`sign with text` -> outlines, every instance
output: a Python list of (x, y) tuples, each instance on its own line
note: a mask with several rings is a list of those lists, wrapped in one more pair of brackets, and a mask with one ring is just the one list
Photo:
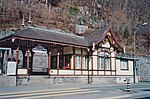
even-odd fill
[(13, 61), (9, 62), (8, 61), (7, 70), (7, 75), (16, 75), (16, 62), (11, 62)]
[(47, 53), (47, 50), (40, 44), (31, 50), (34, 52), (45, 53)]

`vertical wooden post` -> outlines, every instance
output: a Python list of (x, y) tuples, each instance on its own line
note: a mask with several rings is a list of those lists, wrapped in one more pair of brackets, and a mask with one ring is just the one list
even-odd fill
[(87, 66), (88, 72), (88, 82), (86, 83), (90, 84), (89, 77), (89, 64), (90, 60), (89, 62), (90, 54), (90, 50), (88, 48), (88, 62)]
[(57, 54), (57, 75), (59, 75), (59, 59), (60, 53), (58, 49)]
[(31, 50), (27, 49), (27, 66), (26, 67), (28, 72), (26, 73), (29, 74), (29, 55), (30, 51)]
[(76, 61), (75, 48), (73, 46), (73, 64), (74, 74), (75, 76), (75, 69)]
[(5, 50), (2, 50), (2, 60), (1, 64), (2, 70), (2, 75), (4, 72), (4, 66), (3, 68), (4, 58)]
[(16, 62), (18, 65), (18, 61), (19, 53), (19, 49), (17, 47), (16, 54)]
[(11, 61), (13, 61), (13, 49), (11, 49)]
[(83, 49), (81, 47), (81, 52), (80, 63), (81, 71), (81, 75), (83, 75), (82, 71), (83, 73), (82, 69), (83, 70), (82, 66), (83, 68), (82, 64), (83, 62), (82, 61), (83, 53)]
[(116, 65), (116, 50), (115, 52), (115, 75), (117, 75), (117, 74), (116, 71), (117, 73), (116, 67), (117, 63)]
[(7, 50), (6, 57), (6, 61), (8, 61), (9, 51), (10, 50)]
[(26, 51), (27, 50), (21, 49), (23, 56), (23, 67), (26, 68), (25, 63), (26, 65), (25, 61), (25, 57)]
[(51, 67), (50, 69), (51, 63), (51, 51), (52, 50), (48, 51), (48, 75), (50, 75), (50, 71)]
[(91, 72), (92, 74), (90, 75), (93, 75), (93, 56), (91, 56)]
[(110, 64), (111, 76), (112, 74), (112, 59), (110, 55)]

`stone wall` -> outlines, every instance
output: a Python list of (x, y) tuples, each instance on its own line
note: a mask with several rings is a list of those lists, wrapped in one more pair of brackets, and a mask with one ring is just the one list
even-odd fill
[[(66, 84), (71, 83), (69, 84), (74, 83), (75, 84), (81, 83), (85, 84), (88, 83), (88, 76), (48, 76), (44, 75), (46, 76), (23, 76), (17, 77), (17, 86), (20, 85), (24, 85), (28, 86), (33, 85), (44, 85), (61, 84)], [(124, 78), (123, 77), (109, 76), (110, 77), (102, 76), (93, 76), (91, 77), (90, 75), (89, 80), (90, 83), (109, 84), (122, 83), (125, 83), (127, 82), (124, 82)], [(7, 76), (1, 75), (0, 78), (0, 86), (16, 86), (16, 76)], [(129, 78), (131, 83), (133, 82), (132, 79), (134, 77), (127, 77)], [(121, 83), (121, 81), (120, 78), (123, 79)], [(125, 79), (127, 80), (126, 77)]]
[(33, 68), (32, 66), (33, 72), (47, 72), (48, 64), (48, 57), (47, 53), (40, 53), (36, 52), (35, 54), (34, 52), (33, 61)]
[[(88, 76), (35, 76), (25, 77), (21, 76), (23, 77), (18, 77), (17, 81), (17, 85), (24, 85), (28, 86), (33, 85), (45, 85), (60, 84), (77, 84), (81, 83), (84, 84), (88, 83)], [(117, 80), (119, 78), (115, 76), (108, 76), (110, 77), (102, 76), (93, 76), (91, 77), (90, 75), (89, 79), (89, 83), (97, 84), (95, 83), (104, 84), (108, 84), (123, 83), (127, 83), (125, 82), (124, 81), (124, 80), (121, 82)], [(131, 83), (133, 83), (133, 77), (127, 77), (129, 78)], [(119, 77), (122, 78), (124, 77)]]
[(137, 65), (140, 77), (140, 81), (150, 81), (150, 57), (142, 56), (137, 57), (139, 58), (139, 62), (138, 60)]
[(10, 76), (4, 75), (0, 75), (0, 87), (9, 86), (16, 86), (16, 76)]

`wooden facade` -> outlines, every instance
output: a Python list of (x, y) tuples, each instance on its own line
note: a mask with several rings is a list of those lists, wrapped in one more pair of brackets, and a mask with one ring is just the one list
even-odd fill
[[(7, 52), (6, 60), (11, 61), (15, 61), (18, 65), (20, 64), (20, 60), (22, 60), (22, 64), (21, 66), (17, 66), (17, 75), (20, 76), (38, 75), (61, 76), (133, 76), (133, 61), (131, 60), (121, 60), (116, 58), (116, 53), (120, 52), (123, 53), (123, 49), (119, 44), (115, 38), (111, 29), (98, 30), (95, 32), (88, 34), (83, 34), (82, 36), (78, 36), (73, 34), (61, 33), (56, 33), (53, 31), (48, 31), (43, 29), (35, 28), (30, 27), (30, 30), (29, 28), (21, 30), (19, 32), (1, 39), (0, 42), (0, 47), (11, 48), (11, 51)], [(3, 60), (5, 51), (3, 51), (2, 58)], [(19, 59), (19, 55), (21, 55), (23, 59)], [(9, 56), (10, 60), (7, 60)], [(37, 57), (37, 59), (34, 58)]]

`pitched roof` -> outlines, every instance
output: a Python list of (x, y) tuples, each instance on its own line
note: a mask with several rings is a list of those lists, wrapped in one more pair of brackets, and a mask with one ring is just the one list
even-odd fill
[(92, 46), (93, 42), (97, 45), (99, 43), (105, 39), (105, 38), (108, 34), (108, 31), (111, 35), (111, 37), (115, 43), (115, 47), (119, 49), (119, 51), (122, 51), (123, 49), (119, 44), (115, 38), (115, 36), (114, 36), (111, 28), (105, 29), (106, 28), (99, 30), (95, 30), (90, 33), (86, 34), (88, 33), (83, 34), (82, 36), (78, 36), (74, 34), (66, 33), (52, 30), (48, 29), (44, 29), (40, 28), (30, 27), (31, 28), (26, 28), (17, 32), (17, 33), (12, 34), (9, 36), (5, 37), (1, 39), (0, 40), (0, 41), (4, 40), (8, 38), (8, 39), (12, 39), (13, 37), (20, 39), (29, 39), (34, 41), (37, 40), (42, 42), (44, 41), (54, 43), (58, 43), (63, 45), (76, 46), (84, 47), (88, 47)]
[(29, 27), (31, 28), (27, 28), (19, 31), (18, 32), (11, 35), (13, 37), (24, 38), (36, 40), (47, 41), (51, 42), (55, 42), (60, 43), (73, 45), (80, 46), (88, 47), (88, 43), (86, 39), (84, 37), (75, 35), (74, 34), (64, 33), (56, 31), (44, 29), (38, 28)]
[(107, 29), (103, 28), (103, 29), (98, 30), (100, 29), (95, 30), (92, 32), (88, 34), (84, 34), (81, 36), (84, 36), (88, 42), (91, 47), (92, 45), (93, 41), (96, 45), (105, 39), (108, 34), (107, 35), (108, 31), (111, 35), (111, 37), (115, 43), (115, 47), (118, 48), (119, 51), (123, 51), (123, 50), (122, 46), (118, 43), (113, 33), (112, 28), (109, 28)]
[(98, 30), (98, 29), (91, 32), (92, 33), (87, 34), (83, 34), (83, 35), (86, 39), (88, 41), (89, 45), (93, 45), (92, 44), (94, 41), (95, 43), (99, 41), (99, 40), (103, 40), (105, 38), (106, 34), (105, 31), (106, 33), (106, 29), (104, 28), (100, 30)]

